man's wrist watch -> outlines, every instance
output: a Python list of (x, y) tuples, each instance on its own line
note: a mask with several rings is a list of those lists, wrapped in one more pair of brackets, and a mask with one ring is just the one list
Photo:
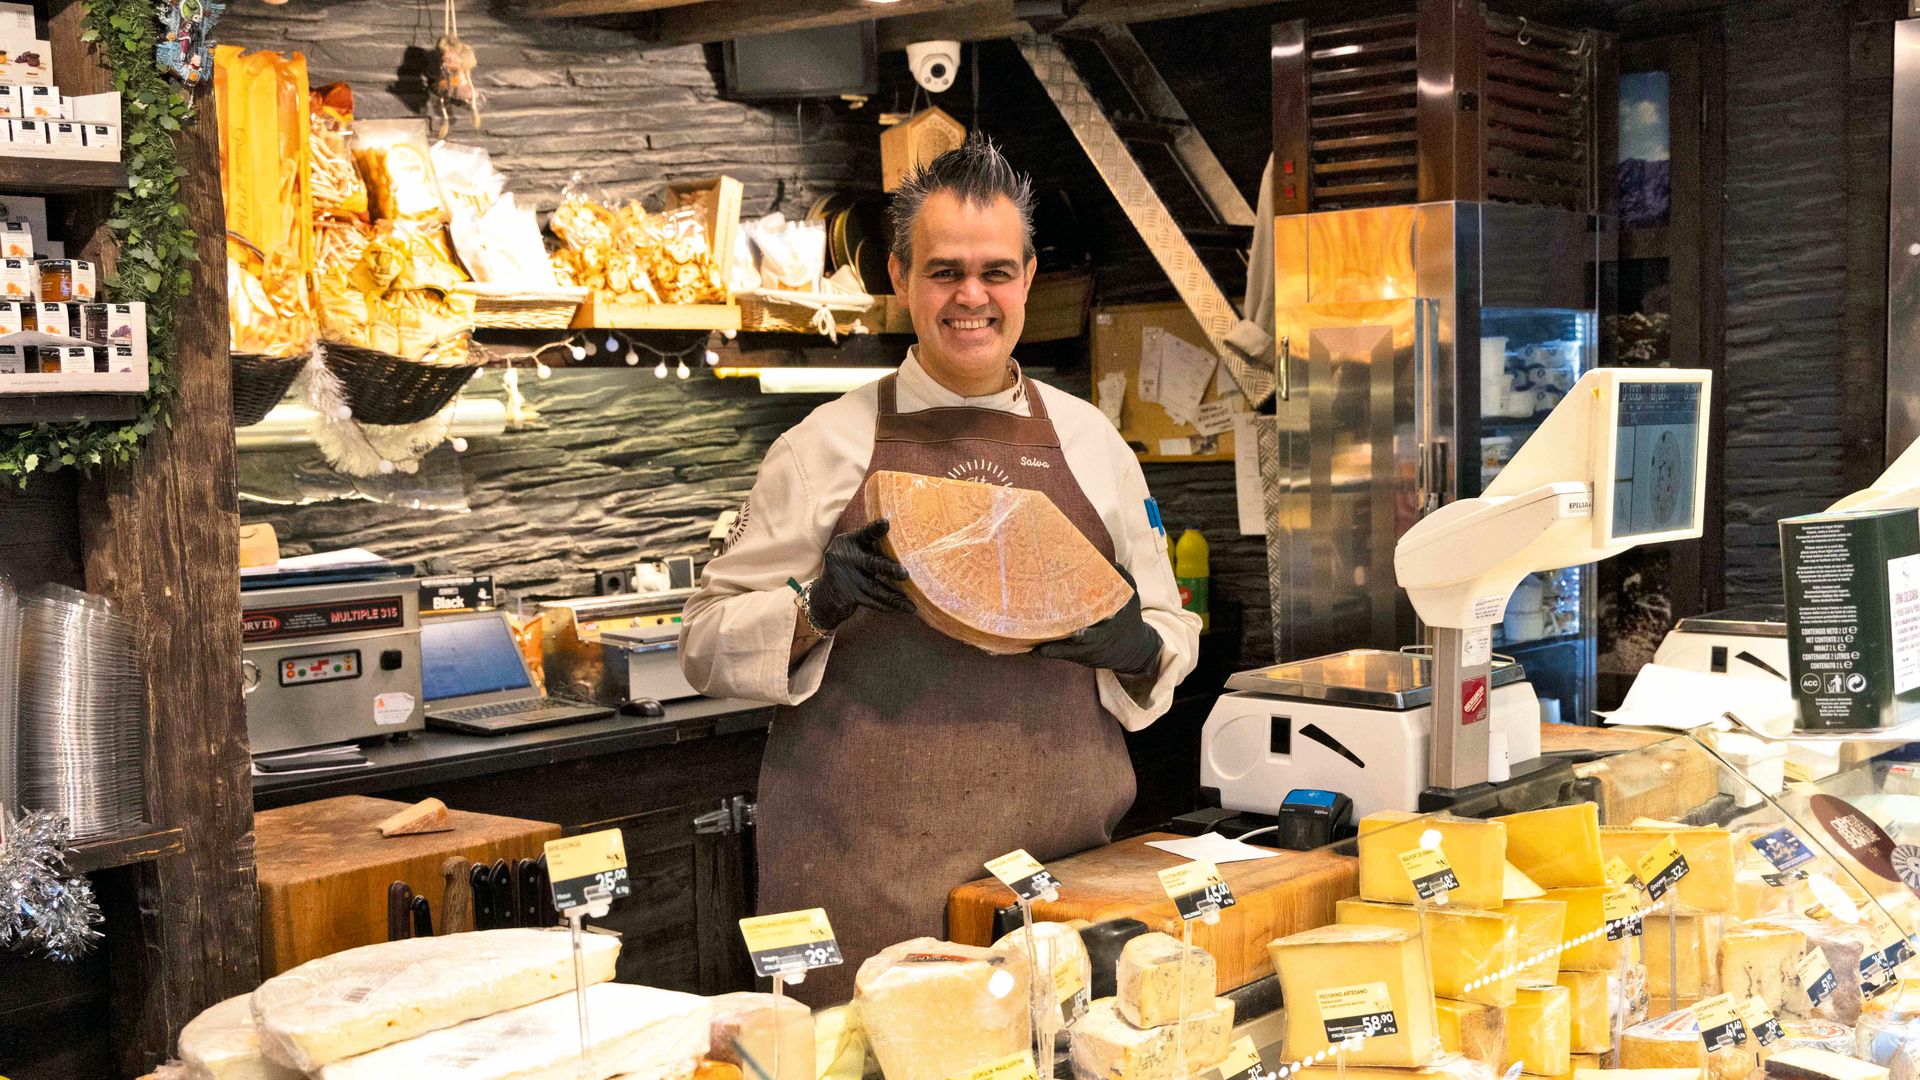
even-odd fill
[(819, 625), (813, 614), (811, 591), (817, 579), (802, 585), (790, 577), (787, 584), (795, 590), (795, 604), (809, 629), (816, 635), (822, 638), (829, 638), (833, 636), (832, 631)]

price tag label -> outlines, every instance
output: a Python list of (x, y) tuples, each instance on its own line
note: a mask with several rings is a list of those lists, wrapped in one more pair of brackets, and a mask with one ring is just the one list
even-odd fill
[(1057, 1001), (1063, 1005), (1085, 995), (1090, 1001), (1090, 988), (1085, 979), (1077, 956), (1061, 960), (1055, 967), (1053, 974), (1053, 982)]
[(1357, 1036), (1362, 1037), (1397, 1034), (1398, 1030), (1388, 989), (1384, 981), (1320, 990), (1315, 994), (1327, 1039), (1336, 1044)]
[(1768, 1047), (1784, 1036), (1783, 1028), (1764, 999), (1756, 995), (1748, 999), (1740, 1008), (1740, 1018), (1747, 1031), (1757, 1039), (1761, 1047)]
[(1721, 1051), (1745, 1042), (1747, 1037), (1744, 1025), (1730, 995), (1722, 994), (1700, 1000), (1693, 1007), (1699, 1025), (1701, 1038), (1709, 1053)]
[(1612, 885), (1622, 885), (1629, 886), (1637, 890), (1644, 887), (1640, 879), (1619, 856), (1615, 856), (1608, 859), (1604, 867), (1604, 871), (1607, 882)]
[(984, 865), (992, 874), (1015, 892), (1022, 900), (1029, 901), (1045, 898), (1057, 898), (1060, 882), (1023, 848), (988, 862)]
[(1212, 862), (1196, 861), (1160, 871), (1158, 875), (1167, 894), (1175, 903), (1177, 909), (1184, 920), (1199, 918), (1236, 904), (1230, 889), (1223, 881), (1216, 866)]
[(949, 1080), (1039, 1080), (1031, 1051), (1022, 1050), (994, 1062), (950, 1075)]
[(1423, 900), (1431, 900), (1459, 887), (1459, 880), (1440, 847), (1419, 847), (1400, 853), (1399, 860), (1410, 880), (1418, 897)]
[(556, 908), (562, 912), (599, 901), (610, 901), (628, 896), (631, 891), (622, 836), (617, 828), (545, 842), (544, 848), (553, 900)]
[(1860, 969), (1862, 992), (1868, 996), (1874, 996), (1892, 987), (1897, 980), (1896, 971), (1897, 966), (1914, 955), (1914, 950), (1906, 937), (1877, 904), (1869, 904), (1868, 918), (1875, 945), (1875, 951), (1861, 958)]
[(1644, 923), (1634, 890), (1625, 886), (1616, 886), (1603, 895), (1603, 916), (1606, 926), (1606, 940), (1617, 941), (1629, 936), (1642, 936)]
[(1810, 1008), (1817, 1008), (1832, 996), (1837, 988), (1837, 980), (1821, 948), (1816, 946), (1800, 959), (1796, 967), (1800, 983), (1808, 999)]
[(1790, 828), (1783, 827), (1749, 841), (1751, 845), (1774, 867), (1775, 873), (1761, 875), (1770, 886), (1778, 887), (1806, 878), (1808, 872), (1798, 868), (1814, 860), (1815, 855), (1808, 847)]
[(1813, 770), (1809, 765), (1789, 759), (1782, 762), (1783, 778), (1789, 782), (1812, 782), (1815, 778)]
[(1216, 1067), (1221, 1080), (1272, 1080), (1275, 1074), (1264, 1067), (1250, 1037), (1242, 1037), (1234, 1042), (1229, 1049), (1227, 1057)]
[(1639, 857), (1637, 871), (1640, 878), (1645, 884), (1649, 897), (1656, 900), (1660, 898), (1690, 872), (1687, 862), (1680, 852), (1674, 835), (1670, 833)]
[(756, 974), (765, 977), (839, 964), (844, 962), (824, 909), (814, 908), (799, 911), (740, 919), (740, 925)]

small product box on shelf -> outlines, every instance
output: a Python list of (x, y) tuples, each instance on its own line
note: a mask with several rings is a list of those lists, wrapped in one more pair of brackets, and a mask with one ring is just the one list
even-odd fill
[(31, 329), (41, 333), (80, 339), (80, 322), (78, 305), (56, 302), (42, 302), (29, 305), (32, 310), (32, 326), (27, 326), (23, 318), (23, 329)]
[(117, 92), (63, 97), (52, 91), (59, 104), (54, 109), (60, 115), (43, 117), (31, 115), (24, 102), (40, 87), (0, 87), (0, 95), (10, 91), (18, 95), (14, 118), (8, 119), (0, 109), (0, 125), (11, 125), (10, 136), (0, 129), (0, 154), (92, 161), (119, 161), (121, 154), (121, 97)]
[(91, 301), (97, 297), (97, 273), (93, 263), (82, 260), (64, 259), (38, 261), (38, 298), (44, 302), (82, 302)]
[[(139, 305), (126, 304), (89, 303), (82, 306), (82, 338), (92, 344), (102, 346), (122, 345), (130, 347), (136, 339), (136, 330), (144, 331), (144, 314)], [(0, 323), (0, 330), (4, 330), (4, 323)]]
[(0, 336), (22, 332), (25, 327), (24, 315), (27, 305), (11, 301), (0, 301)]
[(24, 104), (22, 92), (24, 88), (11, 85), (0, 85), (0, 118), (13, 119), (23, 116)]
[(40, 345), (32, 347), (32, 358), (29, 366), (39, 374), (55, 374), (90, 375), (96, 373), (95, 350), (89, 346)]
[(120, 129), (118, 125), (108, 124), (89, 124), (81, 124), (85, 146), (91, 150), (103, 150), (108, 152), (116, 159), (121, 146)]
[(0, 299), (31, 301), (37, 297), (35, 264), (31, 260), (0, 258)]
[(26, 352), (29, 347), (17, 345), (0, 345), (0, 375), (26, 375)]
[(85, 148), (84, 131), (85, 125), (70, 121), (58, 120), (44, 121), (49, 146), (58, 149), (72, 149), (79, 150)]
[[(149, 376), (144, 303), (71, 305), (53, 304), (0, 305), (0, 395), (52, 393), (139, 393), (148, 389)], [(5, 307), (13, 307), (24, 315), (22, 330), (60, 333), (59, 319), (70, 316), (77, 333), (71, 335), (90, 342), (84, 345), (49, 345), (27, 346), (7, 342)], [(110, 342), (100, 345), (101, 330)], [(48, 326), (37, 326), (43, 316)]]
[(137, 375), (144, 381), (147, 374), (147, 361), (143, 352), (138, 352), (132, 345), (112, 345), (98, 350), (102, 357), (103, 366), (97, 370), (116, 375)]
[(29, 259), (34, 258), (34, 240), (31, 222), (15, 220), (0, 221), (0, 258)]
[(54, 86), (28, 86), (17, 89), (23, 96), (20, 106), (19, 116), (30, 119), (52, 120), (69, 118), (71, 114), (71, 102)]
[(13, 133), (13, 145), (16, 150), (44, 152), (47, 143), (46, 132), (46, 122), (29, 119), (18, 119), (11, 122)]

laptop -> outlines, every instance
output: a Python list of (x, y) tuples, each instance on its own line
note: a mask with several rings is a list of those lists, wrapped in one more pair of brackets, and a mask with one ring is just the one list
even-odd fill
[(487, 611), (464, 615), (440, 616), (421, 620), (421, 670), (426, 722), (428, 727), (478, 735), (496, 735), (613, 716), (614, 709), (540, 696), (503, 611)]

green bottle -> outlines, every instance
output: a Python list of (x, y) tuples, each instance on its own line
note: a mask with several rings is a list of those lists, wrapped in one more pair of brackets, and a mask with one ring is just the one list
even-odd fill
[(1209, 547), (1202, 533), (1190, 528), (1183, 531), (1175, 548), (1175, 575), (1183, 608), (1201, 616), (1203, 633), (1210, 629), (1209, 596)]

